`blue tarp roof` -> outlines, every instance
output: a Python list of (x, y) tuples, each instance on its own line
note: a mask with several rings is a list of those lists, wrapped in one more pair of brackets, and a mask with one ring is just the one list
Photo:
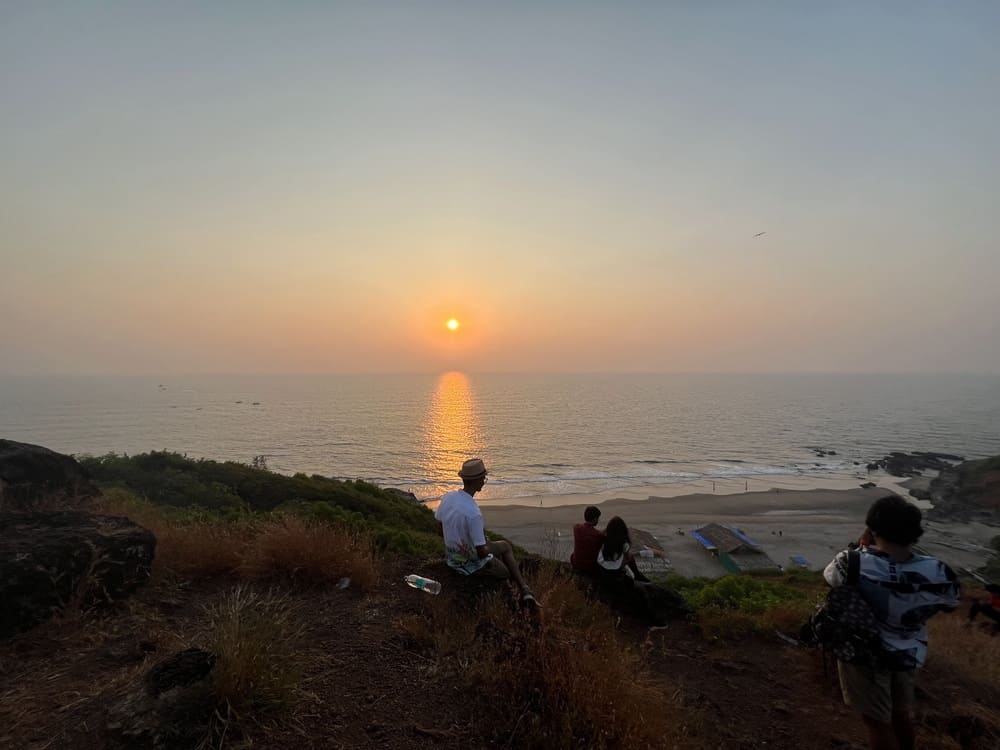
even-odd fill
[(802, 556), (798, 555), (790, 556), (790, 560), (797, 565), (804, 568), (808, 568), (809, 564), (808, 560)]
[(690, 533), (700, 544), (708, 550), (713, 550), (717, 549), (715, 545), (699, 533), (693, 530)]
[(740, 540), (749, 545), (753, 547), (758, 547), (759, 545), (753, 541), (743, 533), (740, 529), (736, 528), (731, 528), (731, 530)]

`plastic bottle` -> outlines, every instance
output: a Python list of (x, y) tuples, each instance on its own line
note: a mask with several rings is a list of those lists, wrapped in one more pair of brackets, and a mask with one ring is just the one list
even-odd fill
[(442, 588), (441, 583), (431, 579), (422, 577), (414, 574), (411, 574), (404, 577), (405, 582), (410, 586), (417, 589), (425, 591), (432, 594), (439, 594)]

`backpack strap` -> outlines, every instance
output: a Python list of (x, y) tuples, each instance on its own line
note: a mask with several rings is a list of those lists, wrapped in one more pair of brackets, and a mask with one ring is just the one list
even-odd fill
[(848, 550), (847, 572), (845, 584), (851, 586), (857, 585), (860, 579), (860, 567), (861, 561), (860, 556), (860, 552), (856, 550)]

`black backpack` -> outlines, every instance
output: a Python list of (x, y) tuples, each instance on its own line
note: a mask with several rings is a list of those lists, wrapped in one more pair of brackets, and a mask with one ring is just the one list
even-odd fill
[(851, 664), (874, 667), (881, 663), (883, 656), (878, 622), (869, 604), (863, 597), (857, 585), (860, 578), (860, 553), (854, 550), (848, 552), (848, 568), (846, 582), (842, 585), (831, 589), (814, 614), (800, 631), (800, 639), (803, 643), (820, 646), (825, 652), (829, 652), (840, 661)]

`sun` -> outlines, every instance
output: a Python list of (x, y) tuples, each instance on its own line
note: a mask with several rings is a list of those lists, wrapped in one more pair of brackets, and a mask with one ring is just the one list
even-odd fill
[(450, 318), (446, 323), (447, 328), (452, 331), (456, 331), (460, 326), (460, 324), (458, 320), (454, 318)]

